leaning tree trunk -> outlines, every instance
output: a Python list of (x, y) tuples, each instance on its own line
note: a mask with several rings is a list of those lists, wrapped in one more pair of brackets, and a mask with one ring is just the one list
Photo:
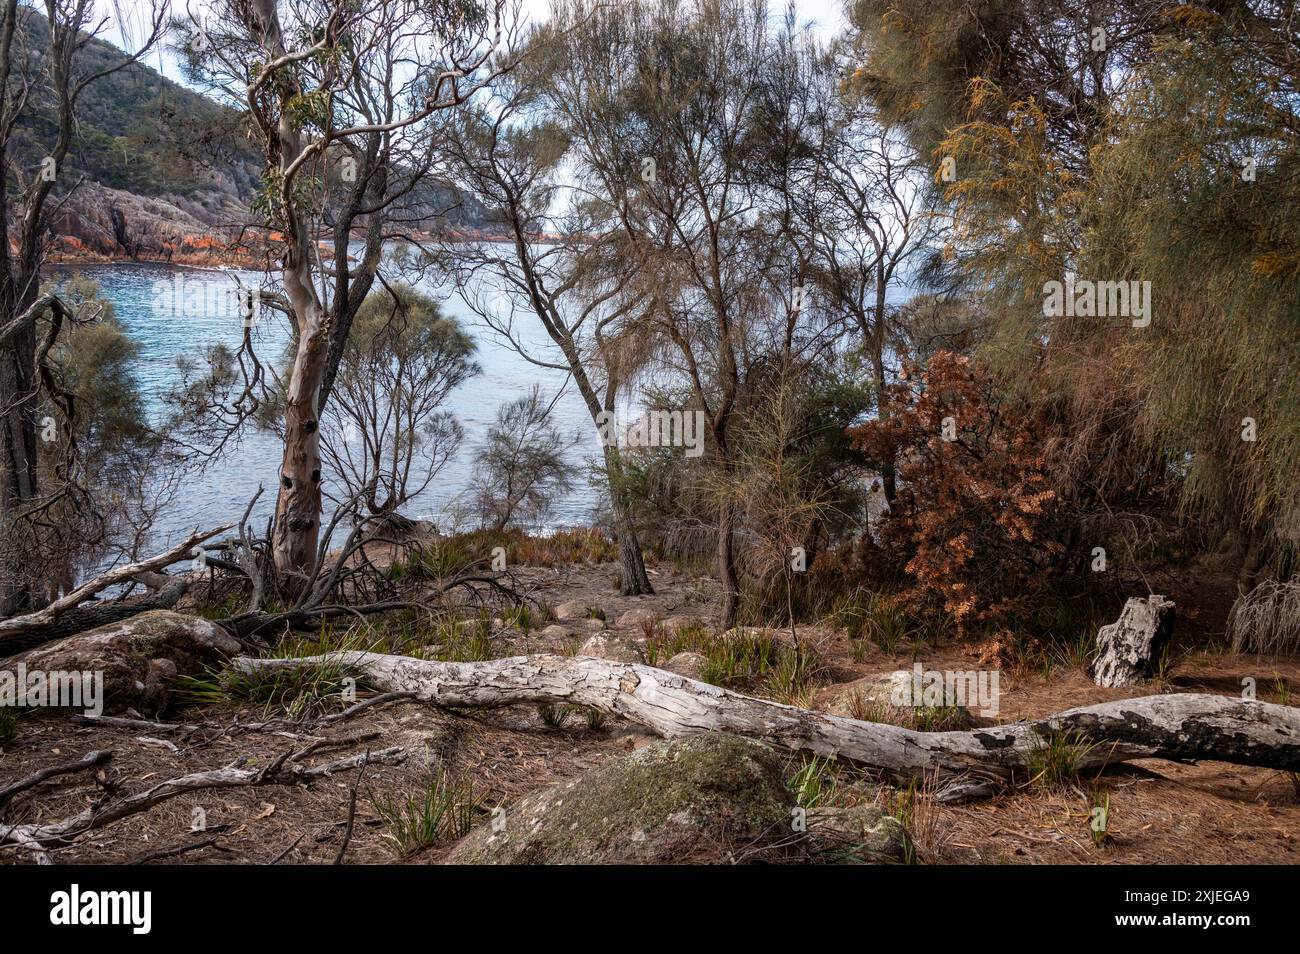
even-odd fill
[(1065, 738), (1074, 744), (1078, 768), (1087, 769), (1138, 758), (1201, 759), (1300, 771), (1300, 708), (1201, 694), (1157, 695), (1079, 708), (1038, 720), (966, 731), (921, 732), (881, 723), (864, 722), (750, 697), (652, 667), (593, 658), (534, 655), (468, 663), (450, 663), (363, 652), (342, 652), (288, 660), (239, 657), (232, 665), (240, 672), (300, 670), (331, 662), (352, 668), (377, 690), (413, 692), (417, 698), (440, 707), (497, 707), (518, 704), (580, 704), (635, 722), (669, 738), (719, 731), (758, 738), (779, 747), (844, 760), (908, 779), (939, 773), (972, 776), (993, 784), (966, 790), (988, 795), (996, 785), (1027, 775), (1049, 740)]

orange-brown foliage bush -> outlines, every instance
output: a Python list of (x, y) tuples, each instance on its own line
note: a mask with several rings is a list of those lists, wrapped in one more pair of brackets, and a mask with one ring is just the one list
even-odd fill
[(1058, 537), (1058, 498), (1051, 485), (1045, 455), (1047, 425), (1042, 418), (1011, 406), (967, 357), (945, 351), (936, 353), (922, 373), (911, 367), (886, 397), (888, 415), (850, 430), (855, 447), (876, 460), (895, 459), (899, 477), (897, 495), (882, 525), (880, 546), (890, 559), (903, 562), (910, 585), (903, 595), (915, 613), (943, 609), (962, 633), (1021, 622), (1058, 567), (1064, 548)]

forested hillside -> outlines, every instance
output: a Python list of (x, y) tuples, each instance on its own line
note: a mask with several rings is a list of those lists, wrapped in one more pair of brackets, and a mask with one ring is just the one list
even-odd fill
[[(142, 60), (102, 76), (86, 87), (77, 104), (77, 126), (67, 160), (57, 172), (54, 195), (73, 197), (52, 216), (56, 254), (76, 259), (131, 258), (213, 262), (229, 256), (225, 246), (248, 220), (247, 211), (262, 185), (262, 164), (241, 113), (166, 77)], [(33, 80), (10, 147), (17, 164), (26, 174), (39, 175), (58, 135), (57, 106), (48, 85), (49, 28), (44, 16), (20, 6), (12, 60), (15, 69)], [(484, 228), (494, 219), (485, 207), (446, 184), (426, 183), (415, 201), (420, 215), (460, 228)], [(89, 37), (77, 60), (77, 78), (104, 72), (122, 61), (123, 52), (100, 38)], [(156, 49), (148, 59), (158, 63)]]

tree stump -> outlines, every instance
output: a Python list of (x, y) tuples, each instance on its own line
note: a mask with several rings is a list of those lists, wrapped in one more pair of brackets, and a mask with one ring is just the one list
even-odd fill
[(1088, 669), (1096, 685), (1106, 687), (1120, 687), (1130, 685), (1151, 677), (1172, 631), (1175, 604), (1159, 594), (1128, 599), (1118, 621), (1101, 627), (1097, 637), (1098, 654)]

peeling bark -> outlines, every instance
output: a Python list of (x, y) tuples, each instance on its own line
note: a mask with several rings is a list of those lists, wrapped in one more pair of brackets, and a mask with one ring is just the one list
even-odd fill
[[(757, 738), (787, 750), (813, 753), (881, 770), (895, 777), (916, 778), (933, 773), (974, 776), (1003, 784), (1026, 774), (1048, 739), (1064, 735), (1077, 745), (1077, 766), (1083, 770), (1144, 757), (1184, 761), (1201, 759), (1295, 771), (1300, 770), (1300, 708), (1202, 694), (1157, 695), (1078, 708), (1038, 720), (963, 731), (925, 733), (885, 724), (859, 721), (754, 698), (648, 666), (581, 657), (535, 655), (467, 663), (440, 662), (364, 652), (343, 652), (299, 659), (237, 658), (233, 665), (242, 672), (312, 667), (328, 660), (355, 668), (380, 692), (413, 692), (419, 700), (441, 707), (496, 707), (520, 704), (581, 704), (637, 723), (667, 738), (719, 731)], [(967, 787), (991, 795), (997, 785)]]

